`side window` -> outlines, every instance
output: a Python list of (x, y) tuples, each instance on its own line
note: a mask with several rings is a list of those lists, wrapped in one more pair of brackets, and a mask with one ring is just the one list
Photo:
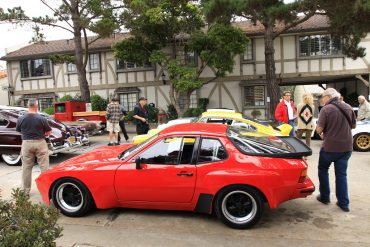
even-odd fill
[(227, 151), (218, 139), (211, 139), (206, 138), (202, 139), (198, 160), (198, 163), (211, 162), (213, 162), (223, 160), (227, 158)]
[(170, 138), (166, 138), (160, 141), (142, 153), (139, 157), (142, 159), (142, 163), (149, 164), (167, 164), (171, 165), (184, 164), (190, 164), (194, 147), (195, 142), (195, 138), (189, 137), (184, 138), (180, 137), (174, 137)]
[(8, 125), (8, 122), (4, 117), (0, 116), (0, 127), (4, 127)]

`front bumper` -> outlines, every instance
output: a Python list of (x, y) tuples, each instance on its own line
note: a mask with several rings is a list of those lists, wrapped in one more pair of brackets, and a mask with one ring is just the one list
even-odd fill
[(82, 135), (84, 136), (73, 136), (66, 139), (63, 145), (55, 145), (51, 142), (48, 142), (49, 154), (50, 155), (54, 155), (58, 153), (63, 152), (70, 151), (78, 147), (80, 147), (84, 145), (88, 145), (89, 144), (89, 140), (87, 135)]

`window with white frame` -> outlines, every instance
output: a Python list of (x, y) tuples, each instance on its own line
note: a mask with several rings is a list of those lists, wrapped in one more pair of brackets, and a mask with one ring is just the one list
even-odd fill
[(185, 54), (185, 63), (188, 65), (196, 65), (197, 63), (197, 57), (194, 51), (185, 51), (184, 54), (185, 52), (184, 56)]
[(68, 63), (67, 64), (67, 71), (68, 73), (72, 73), (77, 72), (76, 64), (74, 63), (70, 63), (72, 62)]
[(120, 93), (119, 96), (119, 103), (124, 107), (126, 111), (133, 111), (136, 104), (137, 104), (138, 100), (138, 93)]
[(20, 61), (21, 77), (22, 78), (40, 77), (45, 76), (51, 76), (51, 63), (49, 59), (34, 59), (30, 60), (26, 60)]
[(243, 60), (247, 61), (252, 60), (253, 60), (253, 40), (249, 40), (249, 41), (246, 47), (245, 51), (243, 55)]
[(308, 35), (299, 37), (299, 57), (319, 56), (323, 56), (338, 55), (342, 54), (342, 39), (336, 36), (332, 36), (328, 34), (323, 35)]
[(244, 105), (247, 106), (253, 106), (251, 107), (258, 106), (265, 106), (265, 86), (247, 86), (245, 87), (244, 88)]
[(100, 57), (98, 53), (91, 53), (93, 54), (89, 54), (89, 69), (92, 70), (99, 70), (100, 68)]
[(53, 98), (39, 98), (38, 101), (38, 105), (39, 111), (43, 111), (45, 109), (53, 106), (54, 100)]
[(148, 61), (147, 61), (140, 65), (136, 64), (137, 63), (128, 62), (124, 60), (117, 59), (117, 70), (121, 70), (138, 69), (136, 70), (144, 69), (148, 69), (153, 68), (152, 63)]
[(190, 103), (189, 107), (192, 108), (197, 108), (198, 106), (198, 90), (195, 90), (195, 92), (194, 90), (190, 96)]

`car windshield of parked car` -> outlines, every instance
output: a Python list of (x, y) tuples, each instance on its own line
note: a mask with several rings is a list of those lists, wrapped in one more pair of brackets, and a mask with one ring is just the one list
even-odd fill
[(291, 142), (285, 141), (284, 138), (273, 136), (265, 135), (261, 133), (260, 135), (256, 136), (256, 132), (251, 132), (244, 128), (241, 128), (237, 126), (229, 126), (228, 129), (227, 135), (238, 149), (247, 154), (272, 154), (289, 153), (296, 152), (296, 150), (293, 146)]
[(155, 135), (154, 135), (145, 141), (131, 147), (122, 152), (118, 157), (118, 158), (123, 160), (130, 156), (132, 154), (139, 150), (143, 147), (148, 143), (150, 143), (150, 142), (158, 137), (159, 133)]

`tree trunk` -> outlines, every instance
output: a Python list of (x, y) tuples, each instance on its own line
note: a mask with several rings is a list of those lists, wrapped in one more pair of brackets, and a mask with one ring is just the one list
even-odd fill
[(276, 72), (274, 56), (275, 51), (274, 48), (274, 41), (273, 24), (269, 24), (265, 26), (264, 43), (265, 41), (265, 64), (266, 76), (268, 96), (270, 97), (269, 112), (269, 118), (273, 118), (276, 107), (279, 102), (280, 94), (279, 86), (277, 82), (276, 76)]
[(189, 109), (190, 103), (190, 96), (192, 92), (177, 92), (172, 83), (170, 83), (170, 90), (169, 92), (171, 104), (174, 106), (177, 112), (179, 118), (183, 117), (184, 113)]
[[(79, 23), (80, 21), (80, 17), (78, 12), (78, 8), (77, 5), (74, 9), (75, 11), (72, 15), (72, 20), (74, 29), (74, 33), (75, 55), (75, 62), (78, 75), (78, 79), (80, 90), (81, 96), (81, 100), (86, 102), (90, 102), (90, 92), (88, 82), (86, 76), (86, 67), (84, 64), (84, 49), (82, 45), (82, 41), (81, 34), (82, 29)], [(84, 48), (87, 49), (87, 47)]]

